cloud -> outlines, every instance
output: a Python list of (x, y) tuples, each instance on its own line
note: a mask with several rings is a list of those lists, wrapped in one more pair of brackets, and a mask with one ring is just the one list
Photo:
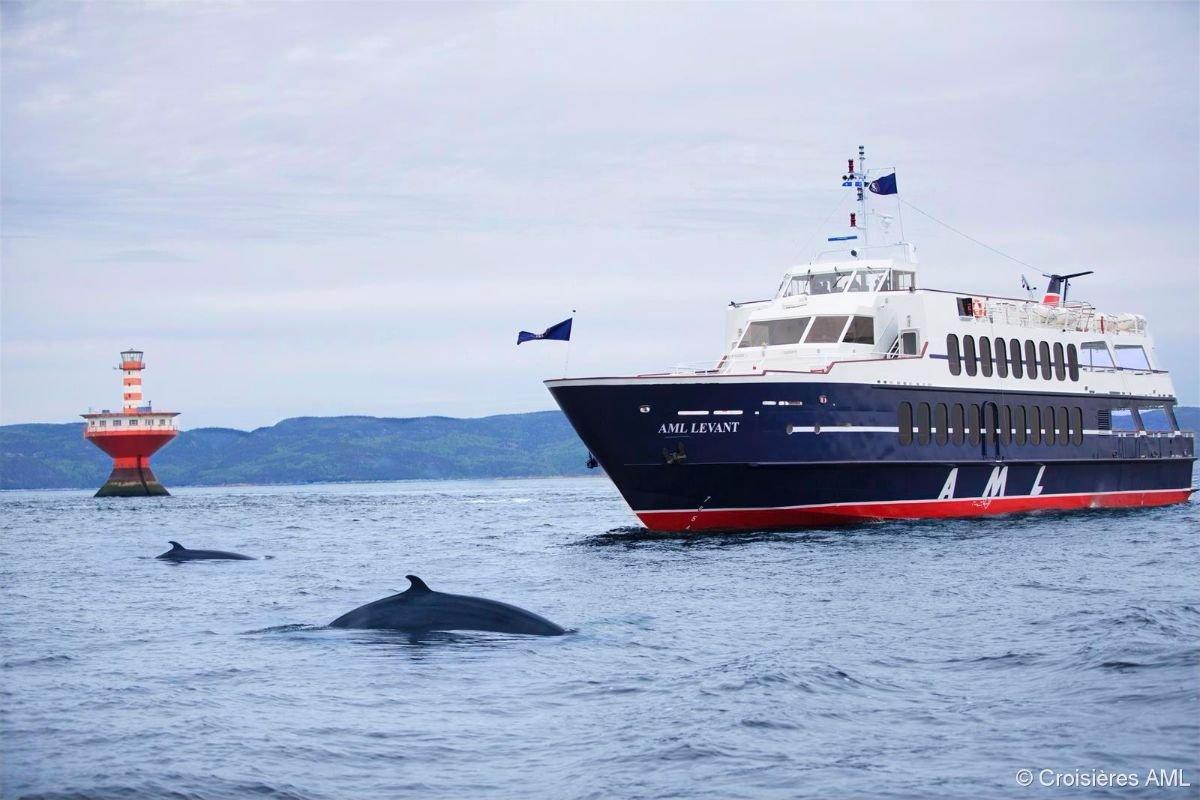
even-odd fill
[[(1010, 6), (978, 4), (435, 4), (433, 3), (4, 4), (2, 12), (3, 372), (28, 389), (3, 394), (6, 419), (41, 419), (108, 396), (93, 344), (138, 342), (167, 370), (177, 407), (215, 409), (211, 375), (194, 368), (238, 343), (257, 374), (213, 423), (250, 425), (331, 404), (317, 363), (338, 353), (372, 353), (372, 359), (337, 359), (359, 387), (355, 411), (407, 413), (443, 402), (465, 414), (548, 406), (541, 357), (509, 351), (514, 330), (558, 321), (564, 307), (583, 312), (571, 369), (617, 372), (706, 357), (721, 348), (723, 303), (771, 293), (784, 267), (810, 258), (819, 224), (836, 205), (844, 156), (864, 142), (876, 164), (896, 164), (906, 198), (961, 230), (1048, 271), (1099, 269), (1084, 290), (1099, 306), (1146, 313), (1185, 399), (1200, 402), (1195, 323), (1200, 283), (1196, 240), (1200, 75), (1195, 4)], [(905, 214), (906, 232), (922, 248), (924, 284), (1010, 290), (1022, 269), (918, 216)], [(381, 372), (391, 359), (411, 366), (413, 377)]]

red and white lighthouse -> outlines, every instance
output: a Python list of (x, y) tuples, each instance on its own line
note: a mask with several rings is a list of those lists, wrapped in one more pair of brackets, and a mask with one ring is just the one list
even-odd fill
[(143, 351), (130, 349), (121, 352), (121, 362), (118, 368), (122, 374), (123, 407), (120, 412), (104, 411), (80, 415), (86, 420), (84, 436), (113, 458), (113, 468), (108, 479), (94, 496), (152, 496), (169, 494), (150, 469), (150, 456), (179, 434), (174, 421), (179, 412), (154, 411), (149, 402), (143, 400), (141, 372), (144, 368)]

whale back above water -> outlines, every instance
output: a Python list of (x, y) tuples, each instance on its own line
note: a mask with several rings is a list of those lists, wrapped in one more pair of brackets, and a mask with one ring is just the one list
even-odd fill
[(253, 557), (231, 552), (212, 550), (194, 550), (186, 548), (176, 541), (168, 541), (173, 546), (170, 550), (158, 556), (157, 559), (176, 561), (203, 560), (255, 560)]
[(405, 591), (361, 606), (329, 623), (332, 628), (387, 629), (411, 632), (452, 631), (479, 631), (552, 636), (566, 634), (565, 629), (538, 615), (507, 603), (481, 598), (433, 591), (418, 576), (408, 575), (411, 586)]

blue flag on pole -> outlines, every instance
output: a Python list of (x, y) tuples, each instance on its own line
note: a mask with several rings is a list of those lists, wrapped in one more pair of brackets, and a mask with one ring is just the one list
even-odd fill
[(569, 318), (548, 328), (540, 334), (536, 334), (526, 331), (519, 331), (517, 338), (517, 346), (525, 342), (536, 340), (548, 340), (569, 341), (570, 339), (573, 318)]
[(898, 193), (896, 177), (895, 173), (881, 177), (869, 183), (866, 187), (873, 193), (883, 195), (893, 195)]

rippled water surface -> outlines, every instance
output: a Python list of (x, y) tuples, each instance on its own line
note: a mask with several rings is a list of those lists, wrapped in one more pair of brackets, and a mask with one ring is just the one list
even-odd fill
[[(1200, 782), (1200, 541), (1196, 506), (954, 522), (879, 524), (843, 530), (653, 538), (639, 528), (607, 480), (579, 479), (175, 490), (170, 498), (96, 500), (83, 491), (2, 493), (0, 795), (77, 797), (515, 798), (612, 797), (865, 797), (1088, 796), (1092, 790), (1017, 787), (1017, 769), (1144, 771), (1182, 768), (1193, 787), (1167, 790), (1168, 796), (1196, 796)], [(325, 629), (327, 622), (360, 604), (406, 588), (410, 571), (437, 589), (507, 600), (576, 630), (561, 639), (445, 633), (413, 641), (401, 634)], [(171, 564), (153, 559), (169, 540), (266, 557), (256, 561)]]

